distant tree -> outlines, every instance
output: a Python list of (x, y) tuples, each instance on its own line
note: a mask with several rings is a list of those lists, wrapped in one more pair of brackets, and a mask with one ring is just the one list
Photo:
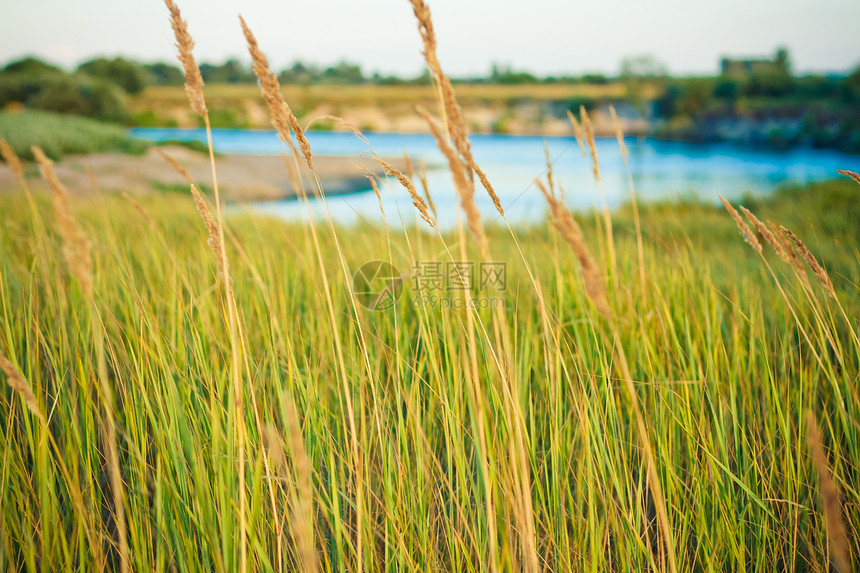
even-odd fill
[(3, 69), (4, 72), (13, 73), (32, 74), (47, 73), (62, 73), (62, 70), (58, 67), (33, 57), (27, 57), (8, 63)]
[(624, 58), (620, 65), (620, 78), (625, 85), (627, 93), (627, 99), (642, 112), (646, 111), (644, 99), (645, 87), (649, 84), (663, 79), (668, 75), (666, 66), (649, 54)]
[(244, 65), (236, 59), (232, 58), (219, 65), (207, 63), (200, 64), (200, 71), (205, 82), (214, 83), (228, 83), (232, 84), (243, 83), (256, 83), (256, 78), (250, 68)]
[(99, 78), (113, 82), (129, 94), (135, 94), (141, 92), (146, 86), (146, 79), (143, 67), (139, 63), (117, 57), (113, 59), (99, 58), (80, 64), (76, 70), (95, 78)]
[(779, 70), (785, 74), (791, 74), (791, 65), (790, 58), (788, 50), (784, 46), (777, 49), (774, 62)]
[(183, 72), (176, 66), (169, 64), (158, 62), (159, 63), (145, 64), (143, 67), (149, 77), (148, 82), (154, 85), (180, 85), (184, 84), (185, 80)]
[(721, 79), (714, 88), (713, 94), (715, 98), (723, 100), (733, 101), (737, 100), (741, 92), (741, 88), (738, 81), (731, 79)]
[(326, 83), (345, 84), (356, 84), (363, 83), (365, 79), (362, 71), (359, 65), (341, 61), (335, 66), (330, 67), (325, 70), (322, 75), (322, 81)]
[(661, 78), (668, 75), (666, 66), (651, 55), (641, 55), (624, 58), (620, 65), (620, 77), (625, 78)]

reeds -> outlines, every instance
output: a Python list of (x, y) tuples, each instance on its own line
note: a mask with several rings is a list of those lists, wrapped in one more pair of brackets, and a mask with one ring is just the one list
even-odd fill
[(583, 129), (581, 125), (577, 120), (574, 114), (568, 109), (566, 112), (574, 132), (574, 135), (583, 157), (585, 158), (587, 157), (587, 153), (584, 142), (584, 133)]
[(28, 381), (13, 363), (0, 353), (0, 367), (6, 375), (8, 385), (20, 398), (33, 415), (43, 423), (48, 422), (42, 412), (37, 399)]
[(859, 184), (860, 184), (860, 174), (847, 170), (837, 170), (838, 173), (849, 177)]
[(393, 175), (408, 192), (420, 216), (428, 225), (435, 230), (437, 229), (435, 221), (428, 210), (427, 204), (424, 199), (417, 191), (414, 185), (410, 179), (398, 169), (383, 159), (375, 156), (374, 160), (382, 166), (387, 175)]
[(823, 445), (817, 420), (813, 412), (809, 410), (806, 417), (807, 425), (807, 441), (813, 464), (818, 474), (819, 480), (819, 493), (825, 520), (827, 538), (831, 561), (837, 573), (847, 573), (851, 571), (849, 543), (847, 537), (843, 520), (839, 489), (834, 481)]
[(70, 205), (67, 190), (55, 173), (53, 163), (38, 146), (33, 146), (32, 151), (39, 165), (43, 177), (48, 183), (53, 192), (55, 216), (58, 230), (63, 240), (63, 251), (71, 273), (78, 282), (87, 298), (92, 298), (93, 292), (92, 262), (90, 242), (75, 218)]
[(815, 257), (802, 241), (790, 230), (783, 226), (780, 226), (780, 230), (793, 242), (796, 247), (798, 252), (819, 282), (831, 297), (837, 298), (834, 286), (828, 274)]
[(266, 57), (259, 47), (256, 39), (243, 18), (239, 16), (240, 21), (252, 60), (252, 68), (259, 81), (261, 90), (270, 112), (273, 125), (284, 143), (292, 147), (290, 136), (290, 129), (295, 136), (300, 150), (309, 168), (313, 171), (312, 153), (311, 148), (297, 119), (282, 96), (279, 83), (275, 74), (271, 71)]
[(189, 184), (194, 184), (195, 182), (187, 170), (173, 157), (158, 147), (155, 147), (155, 152), (168, 162), (175, 171), (182, 176), (185, 181)]
[(170, 14), (170, 21), (175, 35), (179, 61), (182, 65), (186, 80), (185, 88), (192, 110), (201, 117), (206, 117), (207, 110), (203, 91), (203, 81), (201, 73), (192, 52), (194, 46), (194, 42), (188, 30), (188, 23), (181, 16), (179, 9), (172, 0), (164, 0)]
[(608, 303), (606, 287), (599, 268), (596, 263), (587, 244), (583, 233), (579, 225), (567, 209), (551, 194), (543, 183), (539, 180), (535, 183), (545, 197), (550, 207), (554, 224), (564, 239), (571, 247), (579, 262), (580, 270), (586, 293), (597, 309), (606, 317), (611, 317), (612, 313)]
[(743, 238), (751, 247), (759, 253), (762, 253), (762, 246), (756, 235), (752, 231), (740, 215), (722, 195), (718, 195), (721, 201), (740, 231)]
[(580, 115), (583, 127), (584, 137), (588, 147), (592, 161), (592, 170), (594, 177), (597, 181), (600, 181), (601, 177), (593, 125), (584, 106), (580, 106)]

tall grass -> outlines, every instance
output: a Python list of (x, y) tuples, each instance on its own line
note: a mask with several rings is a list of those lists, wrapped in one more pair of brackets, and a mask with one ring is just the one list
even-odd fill
[[(430, 62), (441, 95), (439, 121), (422, 111), (448, 158), (466, 221), (444, 235), (407, 171), (379, 192), (411, 192), (417, 213), (383, 214), (383, 226), (342, 229), (332, 223), (289, 224), (256, 215), (225, 216), (216, 192), (213, 208), (202, 197), (82, 198), (52, 212), (42, 198), (0, 197), (7, 224), (0, 226), (0, 360), (9, 387), (0, 394), (0, 570), (444, 570), (471, 571), (566, 570), (810, 570), (845, 569), (860, 552), (858, 336), (860, 260), (851, 208), (795, 210), (785, 197), (810, 204), (854, 196), (856, 184), (848, 180), (748, 204), (747, 238), (761, 250), (744, 245), (731, 218), (711, 207), (650, 205), (584, 220), (568, 213), (550, 184), (543, 187), (555, 224), (524, 229), (484, 226), (470, 206), (477, 174), (464, 126), (457, 126), (456, 99), (437, 62)], [(418, 269), (465, 261), (506, 264), (507, 289), (481, 288), (476, 276), (467, 289), (448, 293), (447, 304), (422, 304)], [(351, 273), (374, 258), (392, 263), (406, 287), (395, 305), (375, 311), (358, 304)], [(276, 91), (262, 82), (283, 138), (293, 148), (286, 162), (304, 194), (325, 197), (318, 177), (304, 178), (298, 165), (312, 160)], [(754, 219), (792, 228), (800, 243), (761, 236)], [(426, 47), (433, 45), (426, 6), (414, 1)], [(265, 57), (245, 25), (257, 73), (266, 78)], [(192, 106), (206, 119), (205, 101), (191, 81)], [(787, 263), (760, 243), (782, 246)], [(487, 297), (499, 297), (503, 307), (482, 308)], [(172, 13), (180, 45), (184, 22)], [(86, 265), (74, 246), (87, 245)]]

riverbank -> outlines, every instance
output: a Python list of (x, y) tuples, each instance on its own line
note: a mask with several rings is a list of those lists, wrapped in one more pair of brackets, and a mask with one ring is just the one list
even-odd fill
[[(154, 148), (138, 156), (114, 152), (67, 156), (56, 164), (57, 175), (73, 194), (87, 194), (93, 192), (93, 180), (100, 190), (110, 192), (126, 192), (139, 195), (189, 191), (187, 182)], [(272, 155), (219, 154), (216, 160), (217, 174), (221, 195), (227, 202), (265, 201), (286, 199), (298, 196), (293, 186), (282, 156)], [(324, 191), (330, 195), (350, 193), (365, 190), (369, 187), (366, 177), (355, 165), (361, 165), (382, 176), (382, 170), (375, 161), (361, 157), (316, 156), (313, 162)], [(207, 155), (179, 146), (165, 146), (160, 149), (174, 158), (205, 191), (211, 190), (211, 168)], [(20, 190), (18, 180), (5, 164), (0, 163), (0, 193)], [(28, 165), (26, 172), (33, 190), (48, 190), (34, 165)], [(313, 182), (310, 170), (302, 163), (300, 168), (306, 181)], [(402, 169), (402, 159), (389, 157), (388, 161)]]

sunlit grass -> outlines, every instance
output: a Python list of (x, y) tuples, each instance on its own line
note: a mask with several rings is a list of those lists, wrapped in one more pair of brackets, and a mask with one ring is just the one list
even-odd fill
[[(519, 570), (523, 559), (517, 522), (523, 518), (512, 447), (515, 429), (497, 361), (499, 319), (489, 310), (476, 314), (477, 379), (470, 374), (466, 311), (438, 307), (417, 308), (410, 278), (396, 307), (377, 313), (351, 303), (349, 272), (371, 259), (389, 260), (404, 274), (418, 262), (449, 261), (443, 243), (459, 254), (457, 234), (440, 239), (391, 218), (384, 227), (339, 230), (339, 250), (326, 226), (317, 226), (322, 269), (308, 228), (255, 216), (230, 217), (227, 245), (246, 358), (241, 411), (231, 398), (231, 353), (215, 260), (192, 202), (176, 197), (151, 197), (145, 204), (155, 229), (128, 202), (112, 197), (79, 200), (76, 212), (94, 246), (95, 307), (102, 321), (114, 423), (119, 442), (131, 568), (235, 571), (239, 560), (237, 497), (245, 495), (249, 563), (255, 570), (295, 569), (302, 526), (313, 533), (313, 553), (322, 570), (485, 570), (491, 518), (502, 570)], [(649, 207), (642, 211), (647, 283), (641, 290), (633, 225), (623, 212), (615, 216), (619, 270), (607, 283), (619, 338), (585, 297), (572, 253), (549, 226), (517, 231), (522, 256), (506, 227), (489, 229), (493, 260), (507, 263), (506, 310), (512, 392), (521, 414), (539, 565), (558, 570), (663, 568), (658, 530), (612, 348), (623, 346), (648, 423), (682, 570), (826, 570), (828, 550), (815, 473), (805, 441), (805, 410), (812, 408), (820, 421), (855, 557), (858, 553), (858, 350), (850, 334), (860, 306), (856, 227), (833, 230), (838, 213), (792, 210), (788, 195), (756, 206), (756, 213), (797, 229), (829, 268), (851, 327), (817, 284), (804, 284), (788, 266), (769, 254), (776, 281), (739, 237), (729, 217), (711, 206)], [(65, 570), (119, 567), (104, 439), (97, 341), (86, 298), (68, 272), (47, 202), (37, 211), (49, 230), (40, 236), (24, 200), (2, 197), (5, 224), (0, 229), (0, 349), (27, 377), (49, 422), (44, 428), (7, 387), (0, 397), (3, 460), (0, 469), (0, 568)], [(247, 428), (245, 491), (238, 491), (233, 428), (240, 410)], [(810, 203), (849, 191), (848, 182), (814, 186), (804, 196)], [(355, 418), (348, 420), (341, 367), (346, 376)], [(356, 427), (359, 459), (352, 459), (350, 422)], [(592, 215), (581, 217), (587, 237), (596, 238)], [(479, 424), (487, 439), (484, 452), (475, 441)], [(493, 512), (484, 505), (486, 487), (493, 493)], [(489, 464), (489, 483), (482, 477), (481, 458)]]

